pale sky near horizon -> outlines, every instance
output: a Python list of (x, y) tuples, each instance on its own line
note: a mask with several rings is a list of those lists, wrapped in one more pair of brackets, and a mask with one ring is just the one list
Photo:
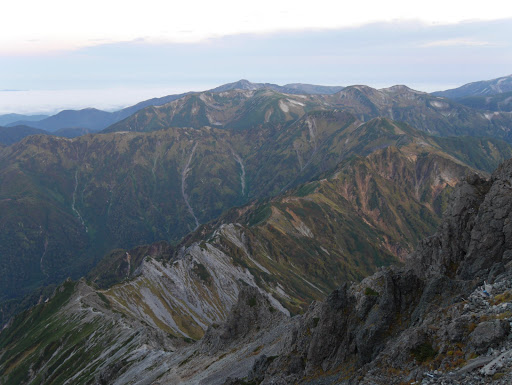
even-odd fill
[(110, 109), (121, 107), (152, 97), (189, 90), (200, 90), (244, 78), (257, 82), (289, 83), (294, 82), (339, 85), (362, 83), (378, 87), (402, 83), (427, 91), (462, 85), (467, 82), (493, 78), (512, 74), (512, 7), (508, 1), (497, 0), (479, 1), (468, 0), (416, 2), (401, 0), (344, 2), (328, 0), (301, 2), (293, 0), (246, 2), (230, 0), (183, 2), (160, 0), (133, 1), (105, 0), (72, 1), (68, 0), (20, 0), (0, 5), (4, 19), (0, 25), (0, 113), (17, 112), (25, 113), (54, 112), (60, 109), (91, 107)]

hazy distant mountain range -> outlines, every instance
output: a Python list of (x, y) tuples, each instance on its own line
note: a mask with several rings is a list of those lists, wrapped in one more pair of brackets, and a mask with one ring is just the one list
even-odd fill
[[(185, 93), (146, 100), (135, 105), (115, 112), (107, 112), (92, 108), (80, 110), (70, 110), (62, 111), (53, 116), (37, 115), (32, 116), (15, 114), (0, 115), (0, 126), (27, 126), (44, 130), (50, 132), (54, 132), (60, 129), (82, 128), (92, 131), (100, 131), (122, 120), (147, 107), (154, 106), (161, 106), (191, 94), (201, 94), (199, 93)], [(471, 83), (452, 90), (435, 92), (431, 95), (456, 99), (459, 104), (482, 110), (511, 112), (512, 108), (512, 98), (504, 93), (512, 90), (512, 75), (492, 80)], [(270, 83), (253, 83), (243, 79), (236, 82), (226, 84), (210, 90), (211, 93), (219, 93), (232, 90), (248, 90), (253, 91), (265, 89), (272, 90), (282, 94), (301, 95), (335, 95), (346, 88), (341, 86), (323, 86), (297, 83), (281, 86)], [(346, 87), (350, 90), (356, 90), (358, 86)], [(393, 86), (387, 90), (394, 90)], [(342, 97), (345, 98), (348, 91)], [(372, 89), (367, 86), (366, 90)]]
[(433, 95), (455, 99), (476, 96), (488, 96), (503, 93), (512, 92), (512, 75), (506, 76), (490, 80), (473, 82), (454, 89), (443, 91), (434, 92)]
[[(53, 116), (37, 115), (31, 116), (15, 114), (0, 115), (0, 124), (5, 126), (26, 125), (52, 132), (62, 128), (86, 128), (94, 131), (98, 131), (107, 127), (112, 124), (117, 122), (148, 106), (159, 106), (180, 98), (187, 94), (179, 94), (150, 99), (115, 112), (107, 112), (92, 108), (77, 110), (70, 110), (62, 111)], [(249, 90), (253, 90), (265, 88), (273, 89), (280, 92), (295, 94), (332, 94), (344, 88), (337, 86), (322, 86), (306, 84), (291, 84), (283, 86), (267, 83), (252, 83), (246, 80), (240, 80), (240, 81), (223, 85), (211, 90), (213, 92), (219, 92), (236, 89)]]
[(32, 135), (45, 135), (49, 134), (47, 131), (35, 128), (22, 125), (18, 125), (11, 127), (0, 127), (0, 143), (6, 145), (10, 145), (17, 142), (26, 137)]
[(32, 122), (36, 122), (44, 119), (48, 117), (48, 115), (32, 115), (12, 114), (3, 114), (5, 115), (0, 115), (0, 126), (4, 126), (20, 121)]
[(280, 92), (281, 93), (304, 95), (305, 94), (317, 95), (322, 94), (330, 95), (340, 91), (345, 87), (339, 86), (324, 86), (298, 83), (288, 84), (281, 86), (270, 83), (253, 83), (247, 80), (243, 79), (236, 82), (225, 84), (210, 90), (210, 92), (222, 92), (236, 89), (243, 90), (257, 90), (265, 88)]

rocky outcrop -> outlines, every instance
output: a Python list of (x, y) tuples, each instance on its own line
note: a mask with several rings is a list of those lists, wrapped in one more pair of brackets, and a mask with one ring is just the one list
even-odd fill
[(409, 265), (417, 275), (425, 279), (441, 275), (448, 275), (453, 277), (461, 261), (465, 258), (471, 239), (471, 232), (474, 226), (480, 205), (483, 201), (490, 187), (490, 182), (475, 175), (468, 178), (458, 186), (457, 190), (452, 194), (451, 201), (444, 215), (442, 225), (435, 235), (422, 241), (417, 250), (409, 259)]
[(240, 344), (242, 340), (249, 339), (259, 332), (270, 329), (273, 326), (282, 322), (286, 317), (283, 312), (275, 308), (266, 296), (260, 292), (258, 288), (251, 286), (243, 286), (239, 294), (237, 303), (233, 307), (226, 321), (220, 326), (215, 324), (209, 327), (202, 341), (201, 351), (209, 353), (216, 353), (221, 350), (224, 350), (232, 344)]

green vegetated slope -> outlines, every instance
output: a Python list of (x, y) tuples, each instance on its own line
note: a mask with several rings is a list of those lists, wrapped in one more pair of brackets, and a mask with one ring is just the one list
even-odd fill
[(306, 112), (313, 109), (324, 108), (320, 96), (283, 94), (269, 89), (261, 89), (259, 90), (231, 90), (219, 93), (205, 92), (191, 94), (162, 106), (148, 107), (125, 119), (107, 128), (103, 132), (128, 131), (151, 131), (169, 127), (193, 127), (197, 128), (207, 125), (239, 130), (247, 129), (267, 124), (291, 122), (299, 118)]
[(225, 132), (213, 132), (209, 130), (176, 129), (146, 134), (118, 134), (87, 136), (70, 141), (48, 136), (33, 136), (3, 150), (0, 156), (0, 227), (1, 284), (2, 299), (13, 297), (43, 283), (62, 279), (70, 275), (79, 276), (88, 270), (94, 261), (108, 251), (118, 247), (130, 247), (163, 239), (175, 242), (197, 226), (197, 222), (204, 222), (218, 216), (226, 208), (244, 202), (240, 180), (240, 166), (234, 157)]
[[(369, 151), (369, 155), (351, 157), (315, 180), (271, 199), (230, 210), (218, 220), (200, 228), (179, 245), (170, 266), (155, 266), (148, 263), (148, 271), (164, 271), (172, 283), (188, 277), (183, 285), (174, 284), (172, 289), (155, 286), (155, 280), (145, 278), (144, 273), (133, 282), (112, 288), (110, 292), (119, 302), (122, 309), (135, 315), (137, 307), (154, 302), (155, 296), (173, 297), (185, 286), (191, 288), (185, 292), (204, 293), (197, 283), (203, 281), (208, 289), (204, 298), (213, 298), (222, 303), (221, 289), (215, 289), (216, 294), (212, 295), (217, 269), (216, 262), (245, 271), (243, 280), (253, 282), (273, 294), (290, 312), (301, 312), (311, 300), (321, 298), (333, 288), (347, 280), (359, 280), (379, 267), (399, 260), (413, 249), (419, 239), (433, 231), (445, 206), (447, 197), (454, 185), (473, 170), (442, 150), (434, 139), (405, 125), (400, 125), (385, 119), (378, 119), (353, 129), (350, 136), (353, 148), (362, 153)], [(192, 320), (176, 322), (196, 326), (195, 332), (208, 322), (197, 322), (201, 317), (196, 308)], [(157, 326), (166, 322), (163, 318), (158, 320), (154, 310), (147, 321)], [(192, 311), (187, 307), (186, 311), (169, 310), (169, 319)], [(89, 277), (101, 285), (103, 278), (101, 269)], [(153, 309), (161, 309), (178, 300), (168, 298)], [(153, 292), (152, 299), (140, 295), (146, 288)], [(464, 142), (466, 138), (457, 138), (454, 143)], [(126, 266), (126, 258), (120, 254), (122, 263)], [(383, 144), (384, 133), (390, 135)], [(370, 138), (374, 138), (376, 143), (371, 144)]]
[[(435, 229), (453, 186), (470, 171), (467, 166), (435, 150), (429, 151), (415, 143), (402, 147), (392, 146), (375, 151), (366, 157), (356, 157), (342, 163), (319, 180), (310, 182), (270, 200), (264, 201), (256, 205), (231, 211), (212, 225), (215, 236), (207, 243), (233, 257), (234, 263), (247, 268), (256, 277), (256, 281), (278, 297), (291, 312), (301, 312), (314, 299), (318, 299), (343, 282), (360, 280), (381, 266), (397, 262), (413, 250), (418, 240)], [(206, 229), (186, 242), (199, 242)]]
[[(162, 367), (160, 358), (181, 345), (200, 338), (208, 326), (224, 321), (244, 285), (257, 286), (268, 296), (273, 310), (302, 313), (312, 300), (322, 298), (344, 281), (359, 280), (380, 267), (399, 261), (436, 228), (452, 187), (469, 172), (489, 172), (512, 154), (510, 145), (497, 139), (429, 136), (426, 131), (442, 135), (491, 135), (509, 139), (510, 115), (502, 112), (488, 116), (450, 101), (400, 86), (382, 90), (353, 85), (334, 95), (309, 96), (289, 95), (265, 89), (191, 94), (160, 107), (149, 107), (107, 129), (110, 133), (67, 140), (48, 136), (32, 136), (0, 151), (0, 284), (3, 320), (7, 320), (13, 305), (7, 303), (42, 285), (86, 274), (100, 257), (108, 253), (88, 276), (90, 282), (64, 283), (47, 303), (48, 292), (41, 291), (41, 304), (17, 316), (0, 335), (0, 372), (8, 384), (31, 383), (59, 384), (70, 378), (99, 382), (136, 361), (146, 368)], [(381, 116), (388, 116), (416, 125), (419, 129)], [(170, 245), (189, 233), (181, 243)]]
[[(453, 156), (443, 151), (438, 139), (386, 119), (378, 119), (365, 124), (347, 127), (340, 131), (341, 138), (331, 142), (349, 146), (346, 153), (368, 154), (349, 157), (318, 177), (275, 197), (228, 211), (217, 220), (199, 228), (174, 249), (163, 243), (127, 250), (117, 250), (104, 259), (89, 276), (91, 283), (65, 284), (52, 299), (16, 317), (11, 325), (0, 334), (0, 366), (7, 383), (32, 383), (59, 384), (74, 376), (81, 383), (110, 376), (137, 375), (129, 371), (130, 365), (139, 365), (156, 377), (192, 354), (192, 350), (181, 353), (178, 347), (201, 338), (207, 327), (223, 321), (244, 285), (257, 286), (270, 297), (273, 309), (298, 313), (303, 312), (312, 299), (321, 299), (342, 282), (360, 280), (381, 266), (397, 262), (415, 246), (420, 238), (434, 231), (452, 187), (472, 169)], [(457, 137), (444, 145), (455, 150), (474, 142)], [(495, 145), (496, 141), (480, 141), (473, 151), (478, 155)], [(329, 160), (330, 151), (324, 150), (319, 158)]]

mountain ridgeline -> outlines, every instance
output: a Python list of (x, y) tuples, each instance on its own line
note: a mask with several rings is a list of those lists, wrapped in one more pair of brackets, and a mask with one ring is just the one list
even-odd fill
[(493, 80), (470, 83), (458, 88), (450, 90), (435, 92), (432, 95), (448, 98), (468, 107), (483, 111), (504, 112), (512, 112), (512, 75), (499, 78)]
[(188, 126), (198, 128), (207, 125), (233, 130), (242, 130), (270, 124), (288, 124), (310, 111), (339, 109), (351, 113), (363, 122), (379, 117), (387, 117), (393, 120), (405, 122), (420, 130), (439, 136), (467, 136), (500, 138), (510, 142), (512, 138), (510, 128), (512, 124), (512, 113), (504, 111), (489, 111), (474, 109), (448, 99), (413, 90), (405, 86), (396, 86), (379, 90), (366, 86), (349, 86), (334, 94), (328, 95), (296, 95), (284, 94), (269, 88), (242, 90), (230, 90), (217, 93), (211, 92), (193, 93), (162, 106), (149, 107), (138, 112), (130, 117), (107, 128), (103, 132), (126, 131), (152, 131), (174, 126)]
[[(113, 124), (126, 118), (144, 108), (151, 106), (160, 106), (181, 98), (187, 95), (188, 93), (169, 95), (162, 97), (149, 99), (117, 111), (109, 112), (100, 110), (93, 108), (88, 108), (80, 110), (64, 110), (53, 116), (39, 115), (28, 115), (12, 114), (0, 115), (0, 126), (14, 126), (25, 125), (35, 128), (42, 129), (49, 132), (53, 132), (60, 129), (83, 128), (93, 131), (101, 130)], [(223, 85), (210, 90), (215, 93), (237, 89), (246, 90), (271, 89), (282, 93), (302, 95), (323, 94), (333, 94), (343, 89), (345, 87), (337, 86), (325, 86), (297, 83), (280, 86), (276, 84), (266, 83), (252, 83), (246, 80), (241, 80), (236, 82)]]
[[(472, 83), (456, 89), (428, 94), (412, 90), (404, 86), (396, 86), (385, 89), (377, 90), (364, 86), (338, 87), (295, 83), (282, 86), (270, 83), (254, 83), (244, 80), (223, 85), (206, 92), (191, 92), (150, 99), (118, 111), (108, 112), (92, 108), (80, 110), (66, 110), (52, 116), (37, 115), (29, 116), (12, 114), (0, 115), (0, 125), (9, 126), (23, 125), (53, 133), (57, 131), (74, 129), (73, 136), (84, 135), (76, 129), (85, 129), (92, 132), (116, 125), (108, 131), (123, 129), (117, 123), (146, 108), (163, 106), (180, 99), (187, 101), (166, 109), (171, 116), (164, 116), (166, 111), (159, 111), (156, 115), (154, 110), (144, 111), (141, 116), (152, 117), (156, 122), (138, 122), (131, 119), (128, 130), (144, 131), (179, 125), (196, 127), (205, 124), (221, 127), (247, 128), (267, 122), (274, 112), (273, 121), (282, 120), (290, 108), (290, 102), (296, 107), (301, 106), (303, 97), (307, 96), (309, 100), (305, 109), (331, 109), (337, 106), (353, 111), (362, 121), (379, 116), (386, 116), (396, 120), (403, 120), (418, 128), (440, 135), (462, 135), (469, 134), (479, 136), (491, 135), (506, 138), (509, 125), (506, 116), (491, 112), (510, 112), (510, 99), (507, 95), (510, 85), (510, 76), (488, 81)], [(231, 91), (247, 91), (255, 96), (255, 100), (247, 104), (248, 111), (243, 111), (245, 103), (239, 108), (232, 108), (226, 111), (226, 98), (223, 99), (217, 95), (224, 93), (228, 98)], [(271, 99), (280, 98), (283, 104), (276, 105), (270, 100), (264, 101), (261, 94), (265, 94)], [(433, 127), (426, 127), (425, 116), (436, 121)], [(265, 110), (264, 115), (258, 116), (258, 110)], [(471, 108), (482, 111), (478, 116)], [(215, 110), (221, 110), (226, 112), (226, 116), (220, 112)], [(252, 108), (257, 110), (253, 113), (249, 113)], [(291, 115), (296, 115), (297, 111), (292, 111)], [(284, 95), (290, 96), (288, 102)], [(482, 118), (486, 119), (491, 123), (486, 123)], [(203, 101), (194, 100), (198, 97)], [(243, 119), (249, 120), (244, 124)]]

